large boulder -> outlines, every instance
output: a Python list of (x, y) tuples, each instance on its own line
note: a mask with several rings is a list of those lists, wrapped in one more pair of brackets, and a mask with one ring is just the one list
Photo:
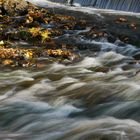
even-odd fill
[(0, 0), (0, 10), (3, 14), (14, 15), (24, 15), (27, 11), (28, 7), (28, 3), (24, 0)]

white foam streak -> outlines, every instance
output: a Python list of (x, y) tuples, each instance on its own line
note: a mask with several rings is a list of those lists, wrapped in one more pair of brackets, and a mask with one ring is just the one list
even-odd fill
[(69, 84), (74, 83), (79, 81), (80, 80), (73, 78), (69, 77), (65, 77), (60, 80), (55, 82), (55, 84), (57, 87), (61, 86), (65, 84)]
[(85, 57), (84, 60), (76, 64), (77, 67), (81, 67), (86, 68), (93, 67), (100, 66), (100, 64), (96, 58), (89, 57)]

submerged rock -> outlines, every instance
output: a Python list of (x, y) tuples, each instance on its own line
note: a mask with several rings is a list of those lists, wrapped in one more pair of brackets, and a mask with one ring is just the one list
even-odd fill
[(140, 60), (140, 53), (138, 53), (134, 55), (133, 58), (136, 60)]
[(24, 0), (0, 0), (0, 13), (4, 14), (13, 15), (23, 15), (27, 12), (28, 8), (28, 3)]

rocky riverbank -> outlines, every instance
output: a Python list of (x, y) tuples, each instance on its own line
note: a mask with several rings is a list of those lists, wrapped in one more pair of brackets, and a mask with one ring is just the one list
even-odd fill
[[(140, 25), (137, 18), (135, 19), (129, 17), (119, 16), (113, 16), (109, 15), (108, 18), (104, 13), (104, 18), (98, 16), (94, 14), (85, 16), (84, 13), (78, 12), (67, 12), (63, 9), (56, 8), (55, 12), (48, 8), (49, 10), (42, 8), (37, 7), (24, 1), (14, 0), (1, 0), (0, 3), (1, 10), (0, 21), (0, 59), (1, 66), (10, 66), (15, 67), (20, 66), (24, 67), (45, 66), (48, 61), (40, 65), (40, 61), (37, 60), (41, 57), (48, 58), (51, 62), (53, 57), (56, 59), (52, 61), (61, 62), (67, 60), (71, 63), (72, 61), (76, 61), (81, 58), (80, 49), (91, 49), (98, 53), (102, 48), (98, 45), (94, 45), (89, 43), (85, 43), (77, 42), (77, 38), (81, 38), (88, 40), (101, 41), (105, 41), (112, 43), (118, 41), (122, 44), (128, 43), (140, 47), (139, 36), (140, 35), (139, 31)], [(133, 57), (139, 60), (140, 54), (137, 54)]]

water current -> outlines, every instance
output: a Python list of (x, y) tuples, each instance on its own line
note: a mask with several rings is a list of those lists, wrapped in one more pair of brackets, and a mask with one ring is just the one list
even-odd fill
[[(119, 40), (113, 43), (108, 42), (106, 39), (94, 40), (90, 40), (79, 35), (77, 31), (73, 31), (63, 36), (63, 40), (68, 40), (70, 37), (77, 42), (85, 43), (84, 47), (79, 47), (76, 51), (80, 54), (82, 59), (77, 62), (65, 64), (53, 62), (48, 64), (45, 68), (35, 69), (27, 68), (29, 69), (9, 69), (11, 68), (0, 69), (0, 139), (3, 140), (140, 140), (140, 65), (139, 61), (134, 60), (133, 56), (140, 53), (140, 49), (136, 46), (127, 43), (123, 43)], [(60, 36), (57, 40), (62, 40)]]

